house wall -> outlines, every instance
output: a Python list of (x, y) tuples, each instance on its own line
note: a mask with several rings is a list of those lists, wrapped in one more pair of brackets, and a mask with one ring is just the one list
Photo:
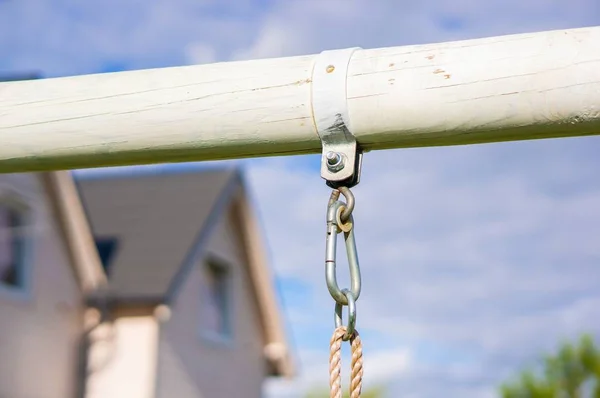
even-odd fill
[(0, 398), (75, 398), (77, 382), (78, 352), (79, 340), (83, 325), (82, 297), (69, 261), (67, 250), (49, 206), (40, 176), (36, 174), (0, 174), (0, 191), (15, 191), (24, 196), (27, 204), (33, 208), (34, 226), (31, 231), (32, 242), (28, 278), (29, 286), (22, 294), (0, 288)]
[(239, 229), (229, 212), (219, 223), (208, 245), (208, 252), (215, 254), (227, 262), (230, 268), (232, 302), (233, 336), (230, 342), (216, 341), (205, 338), (201, 331), (200, 301), (203, 273), (201, 260), (190, 274), (171, 309), (171, 318), (161, 325), (158, 373), (156, 398), (229, 398), (233, 397), (256, 398), (261, 397), (262, 384), (266, 373), (266, 366), (263, 354), (264, 341), (262, 336), (258, 309), (249, 278), (238, 233)]
[(154, 316), (148, 316), (128, 316), (120, 317), (110, 324), (103, 325), (94, 331), (94, 338), (96, 342), (90, 350), (89, 361), (90, 375), (87, 381), (86, 398), (155, 398), (157, 350), (158, 346), (158, 324)]

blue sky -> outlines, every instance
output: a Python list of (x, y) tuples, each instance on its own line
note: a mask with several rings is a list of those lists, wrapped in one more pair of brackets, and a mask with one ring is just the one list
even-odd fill
[[(361, 183), (357, 188), (356, 233), (364, 286), (358, 305), (358, 327), (365, 343), (365, 384), (387, 383), (391, 397), (494, 397), (497, 384), (553, 347), (562, 339), (587, 331), (600, 335), (600, 179), (596, 178), (600, 165), (600, 138), (585, 138), (371, 152), (365, 155)], [(309, 54), (328, 49), (359, 46), (369, 48), (444, 41), (544, 30), (590, 26), (600, 24), (600, 4), (595, 0), (442, 0), (404, 1), (382, 0), (219, 0), (88, 0), (5, 0), (0, 2), (0, 73), (40, 70), (47, 77), (257, 58)], [(269, 382), (266, 388), (269, 397), (296, 397), (307, 386), (327, 386), (328, 341), (332, 330), (333, 303), (323, 280), (325, 206), (329, 193), (319, 175), (318, 155), (230, 162), (244, 165), (269, 246), (271, 264), (276, 274), (290, 334), (302, 372), (295, 383)]]

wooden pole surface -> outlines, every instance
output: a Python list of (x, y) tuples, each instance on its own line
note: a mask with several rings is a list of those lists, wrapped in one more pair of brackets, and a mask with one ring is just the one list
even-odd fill
[[(321, 146), (313, 118), (312, 99), (313, 66), (317, 55), (211, 64), (37, 80), (0, 83), (0, 173), (140, 164), (319, 153)], [(360, 146), (368, 151), (393, 148), (464, 144), (600, 134), (600, 26), (453, 42), (354, 51), (348, 64), (346, 91), (349, 125)]]

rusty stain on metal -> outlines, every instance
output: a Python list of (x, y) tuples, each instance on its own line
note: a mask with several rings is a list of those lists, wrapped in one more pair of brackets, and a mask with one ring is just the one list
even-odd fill
[(394, 63), (390, 63), (389, 66), (390, 68), (394, 67), (395, 64)]
[(444, 75), (445, 79), (448, 79), (452, 76), (450, 74), (446, 74)]
[(328, 73), (332, 73), (335, 69), (335, 66), (331, 65), (330, 65), (326, 68), (326, 72)]
[(445, 71), (441, 69), (437, 68), (439, 69), (434, 70), (434, 72), (432, 73), (437, 74), (444, 73)]
[(424, 57), (428, 59), (431, 60), (435, 58), (435, 55), (432, 55)]

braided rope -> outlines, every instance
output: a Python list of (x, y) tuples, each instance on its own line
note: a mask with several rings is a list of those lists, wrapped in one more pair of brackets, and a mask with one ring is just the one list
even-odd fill
[[(334, 332), (330, 342), (330, 356), (329, 365), (330, 381), (330, 398), (342, 398), (341, 373), (341, 348), (343, 337), (346, 333), (346, 326), (339, 326)], [(351, 398), (360, 398), (362, 388), (363, 366), (362, 344), (361, 339), (356, 329), (350, 339), (351, 347), (351, 380), (350, 384)]]

